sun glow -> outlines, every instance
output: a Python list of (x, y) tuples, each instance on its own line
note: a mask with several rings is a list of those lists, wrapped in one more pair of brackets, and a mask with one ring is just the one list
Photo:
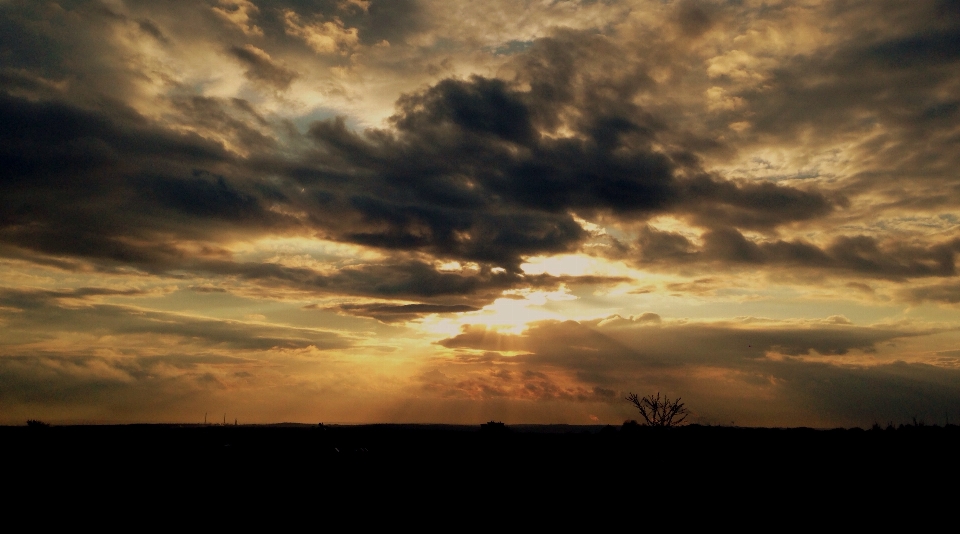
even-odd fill
[(520, 334), (526, 329), (529, 323), (544, 320), (562, 320), (566, 318), (563, 314), (545, 308), (551, 303), (577, 300), (576, 296), (572, 295), (565, 286), (555, 291), (541, 291), (519, 290), (506, 292), (504, 297), (496, 299), (494, 302), (475, 312), (464, 313), (454, 317), (433, 316), (423, 320), (421, 327), (427, 332), (452, 336), (458, 334), (464, 324), (483, 325), (489, 329), (508, 334)]
[(375, 261), (383, 259), (384, 255), (374, 249), (332, 241), (300, 237), (271, 237), (236, 244), (232, 247), (232, 251), (238, 261), (252, 261), (267, 258), (273, 259), (275, 263), (286, 263), (291, 262), (299, 267), (307, 267), (303, 263), (308, 259), (310, 264), (316, 267), (321, 267), (332, 262), (344, 262), (353, 263), (357, 261)]
[(547, 274), (557, 276), (631, 276), (639, 274), (639, 271), (634, 270), (619, 262), (614, 262), (601, 258), (584, 255), (567, 254), (552, 256), (538, 256), (530, 257), (525, 263), (521, 264), (521, 268), (525, 274), (532, 275)]

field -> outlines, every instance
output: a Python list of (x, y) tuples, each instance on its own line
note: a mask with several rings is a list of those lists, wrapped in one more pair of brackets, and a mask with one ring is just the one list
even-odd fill
[(543, 474), (553, 472), (615, 480), (620, 476), (639, 480), (667, 474), (674, 477), (759, 476), (773, 471), (794, 476), (837, 476), (843, 473), (884, 473), (889, 465), (928, 464), (942, 457), (944, 466), (952, 465), (960, 440), (960, 426), (916, 426), (864, 429), (752, 428), (689, 425), (677, 428), (547, 425), (483, 426), (433, 425), (312, 425), (288, 423), (271, 425), (91, 425), (38, 427), (0, 427), (0, 441), (5, 458), (17, 459), (10, 467), (54, 477), (59, 473), (125, 472), (133, 470), (201, 479), (214, 472), (220, 477), (331, 475), (350, 470), (441, 473), (452, 470), (475, 470), (485, 476), (510, 475), (518, 470)]

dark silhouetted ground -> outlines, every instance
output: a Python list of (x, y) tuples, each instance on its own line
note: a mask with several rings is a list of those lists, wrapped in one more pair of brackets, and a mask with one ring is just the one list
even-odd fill
[(0, 449), (5, 460), (4, 485), (17, 496), (11, 502), (88, 498), (105, 502), (140, 500), (142, 507), (161, 502), (178, 510), (228, 503), (233, 514), (268, 500), (301, 511), (322, 504), (329, 514), (349, 502), (441, 502), (479, 512), (485, 506), (515, 508), (551, 505), (547, 513), (556, 514), (561, 503), (580, 502), (606, 514), (637, 513), (652, 498), (670, 509), (694, 507), (718, 513), (719, 503), (773, 506), (791, 510), (800, 503), (819, 502), (814, 513), (851, 508), (851, 500), (876, 504), (922, 498), (941, 481), (955, 479), (960, 426), (866, 430), (763, 429), (691, 426), (671, 429), (636, 427), (504, 426), (396, 425), (264, 425), (232, 426), (124, 425), (102, 426), (0, 427)]

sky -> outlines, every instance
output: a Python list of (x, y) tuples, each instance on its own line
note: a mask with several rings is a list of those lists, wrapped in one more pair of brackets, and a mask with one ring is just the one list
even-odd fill
[(684, 400), (693, 424), (832, 427), (960, 422), (960, 4), (954, 0), (202, 0), (0, 1), (0, 424), (193, 422), (476, 423), (618, 424), (641, 417), (624, 397), (659, 393)]

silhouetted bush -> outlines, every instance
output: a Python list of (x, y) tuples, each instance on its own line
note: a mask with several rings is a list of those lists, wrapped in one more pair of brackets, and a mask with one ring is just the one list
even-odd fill
[(36, 420), (32, 419), (27, 421), (27, 425), (28, 427), (37, 428), (45, 428), (50, 426), (49, 424), (39, 420)]
[(661, 399), (659, 391), (656, 396), (651, 395), (641, 398), (636, 394), (631, 393), (625, 398), (636, 406), (644, 419), (647, 426), (660, 427), (670, 427), (679, 426), (685, 420), (689, 413), (685, 408), (679, 397), (674, 401), (665, 396)]
[(641, 425), (635, 420), (625, 420), (620, 430), (622, 434), (628, 435), (633, 434), (640, 431)]

